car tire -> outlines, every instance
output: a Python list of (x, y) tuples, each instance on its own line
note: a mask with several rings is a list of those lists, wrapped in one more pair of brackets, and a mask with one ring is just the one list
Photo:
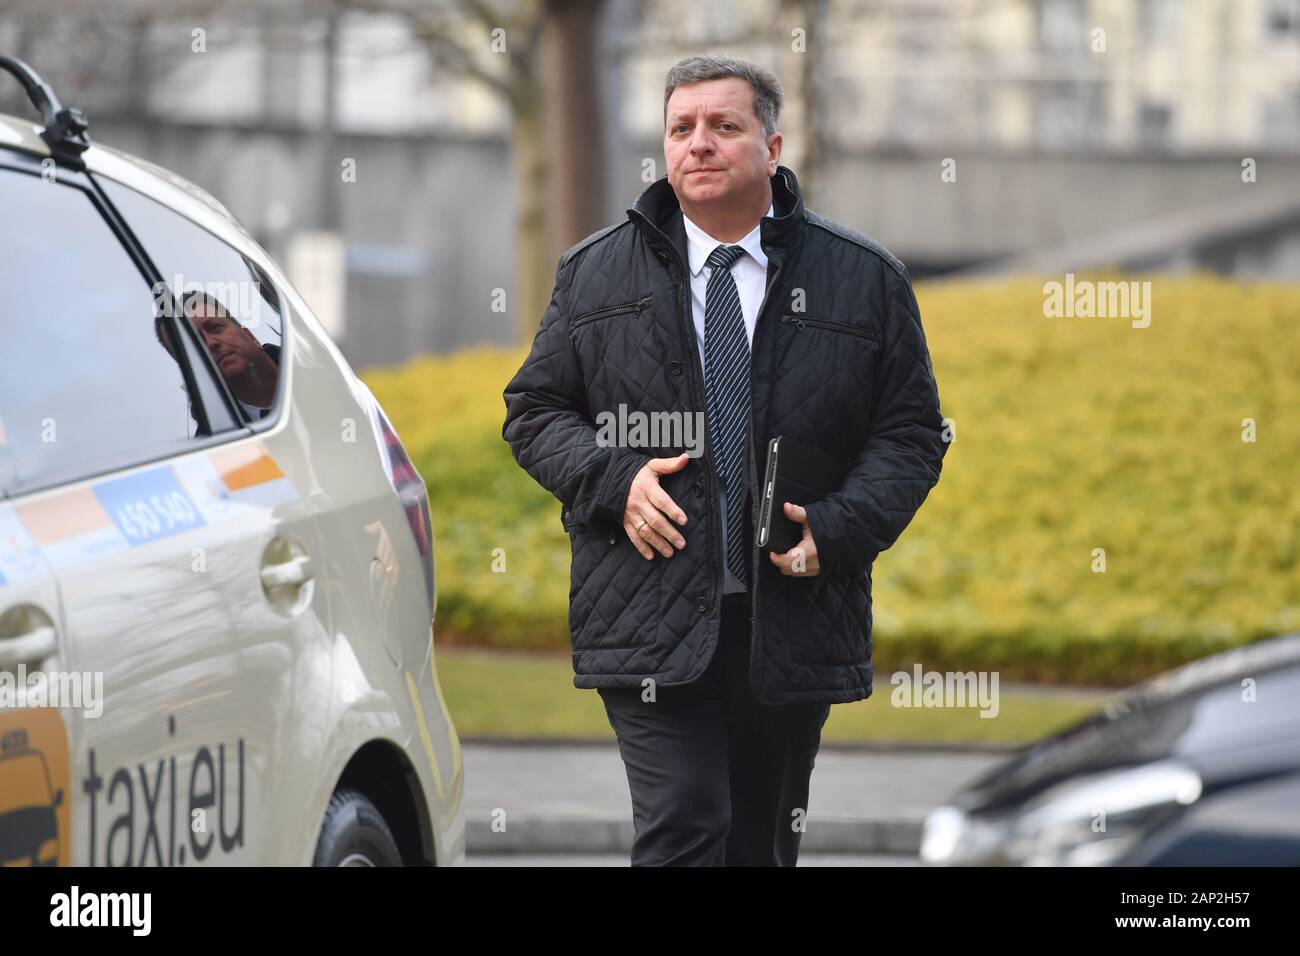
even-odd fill
[(402, 866), (402, 860), (397, 844), (385, 820), (373, 803), (359, 791), (341, 788), (332, 795), (325, 814), (312, 866), (324, 867), (347, 866)]

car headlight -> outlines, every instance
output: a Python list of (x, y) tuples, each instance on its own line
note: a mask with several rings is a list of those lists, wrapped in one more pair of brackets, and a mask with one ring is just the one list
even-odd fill
[(1005, 840), (1005, 823), (1001, 820), (968, 815), (956, 807), (943, 806), (930, 813), (926, 818), (923, 825), (920, 853), (921, 862), (940, 865), (957, 865), (987, 863), (993, 862), (998, 848)]
[(1120, 858), (1145, 834), (1169, 820), (1200, 797), (1203, 783), (1196, 771), (1173, 760), (1065, 781), (1045, 791), (1019, 809), (995, 817), (971, 816), (954, 807), (941, 807), (926, 818), (920, 855), (923, 862), (944, 864), (1077, 865), (1106, 865)]

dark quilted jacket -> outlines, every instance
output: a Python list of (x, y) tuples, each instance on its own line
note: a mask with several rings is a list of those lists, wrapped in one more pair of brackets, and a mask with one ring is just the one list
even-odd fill
[[(569, 624), (576, 688), (630, 687), (649, 677), (665, 687), (699, 678), (718, 643), (723, 560), (718, 493), (711, 446), (659, 482), (690, 519), (680, 530), (687, 544), (672, 557), (642, 558), (623, 530), (622, 519), (632, 478), (649, 458), (680, 455), (685, 446), (612, 447), (597, 440), (596, 417), (602, 410), (693, 413), (707, 408), (692, 318), (685, 230), (674, 192), (665, 176), (647, 187), (628, 211), (627, 220), (594, 234), (566, 251), (559, 261), (553, 295), (523, 366), (505, 388), (504, 436), (521, 466), (562, 503), (561, 516), (572, 546)], [(806, 506), (822, 572), (808, 577), (785, 576), (753, 547), (751, 686), (766, 703), (849, 702), (872, 694), (871, 564), (901, 533), (938, 479), (946, 446), (934, 375), (907, 269), (876, 241), (805, 209), (794, 173), (781, 165), (771, 182), (776, 215), (761, 222), (761, 240), (769, 257), (768, 286), (752, 344), (750, 488), (770, 437), (784, 435), (854, 464), (841, 490)]]

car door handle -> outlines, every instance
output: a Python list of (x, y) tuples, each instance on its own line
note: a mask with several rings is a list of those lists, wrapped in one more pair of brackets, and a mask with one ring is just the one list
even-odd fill
[(57, 650), (57, 632), (53, 626), (37, 626), (21, 634), (0, 638), (0, 667), (8, 668), (23, 663), (38, 663), (55, 654)]
[(310, 555), (296, 555), (283, 562), (263, 566), (261, 570), (261, 579), (264, 587), (268, 589), (283, 587), (301, 587), (314, 578)]

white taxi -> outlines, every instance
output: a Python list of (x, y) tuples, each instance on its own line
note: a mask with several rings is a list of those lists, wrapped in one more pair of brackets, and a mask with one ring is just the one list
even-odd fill
[(432, 641), (435, 600), (432, 533), (425, 488), (385, 415), (282, 272), (220, 204), (198, 188), (144, 161), (90, 142), (80, 113), (65, 108), (25, 64), (0, 57), (0, 81), (20, 79), (44, 124), (0, 117), (0, 865), (452, 865), (464, 863), (463, 765), (459, 742), (439, 688)]

